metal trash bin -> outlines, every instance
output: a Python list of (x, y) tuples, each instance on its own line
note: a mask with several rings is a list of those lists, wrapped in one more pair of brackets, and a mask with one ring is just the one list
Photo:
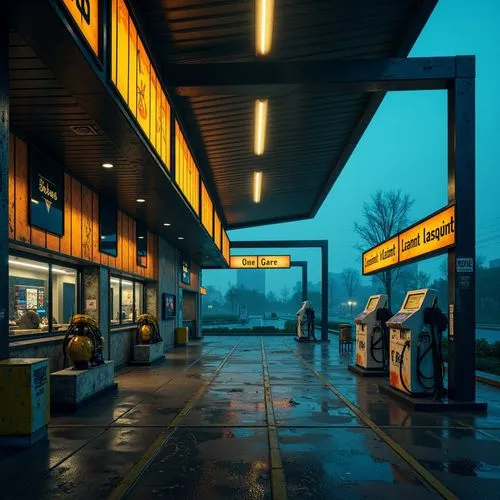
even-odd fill
[(343, 352), (345, 346), (348, 351), (352, 350), (352, 324), (339, 324), (339, 350)]
[(187, 345), (189, 341), (189, 331), (188, 327), (177, 327), (175, 330), (175, 334), (176, 344), (179, 345)]

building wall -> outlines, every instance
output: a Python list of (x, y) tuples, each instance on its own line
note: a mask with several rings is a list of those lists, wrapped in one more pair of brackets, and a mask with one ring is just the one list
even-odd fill
[(110, 359), (114, 361), (115, 365), (115, 369), (120, 369), (127, 365), (132, 358), (133, 351), (133, 347), (135, 343), (136, 331), (136, 327), (121, 328), (110, 331)]
[(156, 306), (157, 310), (157, 317), (159, 318), (160, 334), (164, 340), (166, 348), (174, 345), (175, 341), (175, 327), (178, 325), (176, 319), (162, 319), (161, 310), (161, 298), (163, 293), (173, 294), (177, 296), (177, 303), (179, 306), (178, 287), (179, 277), (180, 255), (179, 251), (170, 244), (161, 238), (159, 238), (159, 275), (157, 289), (158, 302)]
[[(74, 258), (82, 269), (82, 288), (84, 312), (90, 314), (97, 320), (106, 342), (105, 357), (114, 361), (116, 369), (126, 366), (132, 357), (136, 334), (136, 326), (110, 328), (109, 317), (109, 277), (114, 268), (146, 281), (146, 311), (155, 314), (159, 320), (160, 332), (165, 342), (165, 351), (175, 344), (175, 328), (182, 325), (182, 296), (184, 290), (192, 291), (194, 307), (190, 302), (189, 316), (198, 318), (197, 307), (199, 299), (200, 269), (196, 263), (191, 262), (191, 282), (189, 286), (180, 283), (180, 253), (174, 246), (152, 233), (148, 233), (148, 256), (146, 269), (136, 265), (136, 222), (122, 211), (118, 211), (118, 256), (114, 258), (99, 252), (99, 195), (65, 173), (64, 236), (59, 237), (30, 226), (28, 219), (29, 193), (28, 158), (28, 144), (11, 133), (10, 140), (9, 189), (9, 237), (12, 243), (20, 242), (27, 247), (26, 256), (36, 260), (37, 256), (30, 257), (29, 248), (39, 250), (56, 263), (59, 254)], [(51, 372), (64, 368), (63, 349), (64, 337), (47, 335), (36, 339), (26, 340), (11, 338), (10, 357), (48, 358)], [(161, 317), (161, 297), (164, 292), (176, 295), (180, 312), (177, 318), (165, 320)], [(95, 301), (97, 309), (85, 310), (89, 301)], [(59, 313), (56, 307), (53, 312)]]
[(60, 237), (30, 226), (28, 219), (29, 194), (28, 155), (28, 144), (11, 133), (10, 139), (9, 184), (9, 238), (13, 240), (105, 266), (149, 279), (157, 279), (157, 265), (158, 239), (155, 234), (148, 232), (148, 256), (146, 268), (137, 265), (136, 250), (136, 222), (122, 211), (118, 210), (118, 257), (112, 257), (99, 251), (99, 195), (94, 192), (69, 175), (64, 174), (64, 235)]

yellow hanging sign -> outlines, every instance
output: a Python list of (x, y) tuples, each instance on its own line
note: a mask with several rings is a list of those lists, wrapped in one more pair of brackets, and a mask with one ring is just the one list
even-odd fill
[(291, 267), (291, 259), (290, 255), (270, 255), (266, 256), (230, 256), (230, 268), (237, 269), (287, 269)]
[(442, 250), (455, 244), (455, 207), (451, 206), (431, 217), (415, 225), (399, 234), (399, 243), (400, 247), (399, 260), (400, 263)]
[(230, 256), (230, 268), (235, 269), (257, 269), (257, 262), (258, 256)]
[(99, 6), (100, 0), (63, 0), (63, 2), (70, 14), (78, 26), (82, 34), (96, 55), (99, 56)]
[(393, 237), (364, 252), (362, 258), (362, 269), (363, 275), (371, 274), (399, 264), (418, 259), (426, 255), (437, 253), (455, 245), (455, 232), (456, 228), (455, 213), (455, 207), (453, 204), (417, 223)]
[(363, 253), (362, 260), (363, 258), (363, 274), (369, 274), (386, 268), (394, 265), (398, 263), (399, 249), (399, 241), (397, 236), (396, 236)]
[(170, 170), (170, 106), (157, 74), (124, 0), (111, 0), (111, 80), (136, 120), (145, 137), (147, 138), (167, 169)]

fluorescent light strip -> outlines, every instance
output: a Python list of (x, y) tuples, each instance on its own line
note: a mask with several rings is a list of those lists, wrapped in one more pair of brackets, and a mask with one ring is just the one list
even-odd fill
[[(48, 272), (48, 266), (46, 266), (35, 264), (28, 263), (20, 261), (10, 260), (8, 261), (9, 265), (25, 267), (33, 269), (40, 270), (47, 272)], [(52, 273), (60, 274), (73, 275), (73, 273), (61, 269), (53, 268), (52, 269)]]
[(258, 55), (266, 55), (270, 52), (271, 48), (273, 28), (274, 6), (274, 0), (257, 0), (256, 25), (256, 51)]
[(259, 156), (264, 153), (265, 145), (266, 128), (267, 122), (268, 104), (268, 100), (257, 100), (255, 103), (255, 120), (254, 143), (254, 153)]
[(254, 202), (256, 203), (260, 203), (261, 199), (262, 185), (262, 172), (254, 172)]

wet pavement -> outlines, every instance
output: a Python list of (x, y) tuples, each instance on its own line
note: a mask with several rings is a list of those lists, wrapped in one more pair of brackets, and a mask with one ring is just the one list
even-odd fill
[[(298, 345), (288, 337), (208, 337), (204, 342), (169, 351), (166, 361), (152, 367), (132, 367), (117, 374), (119, 391), (72, 414), (52, 416), (48, 440), (23, 451), (0, 451), (0, 498), (61, 499), (119, 498), (124, 492), (132, 499), (158, 498), (179, 499), (249, 499), (278, 498), (301, 499), (340, 499), (500, 498), (500, 390), (479, 384), (477, 397), (490, 403), (488, 415), (414, 413), (379, 392), (376, 380), (361, 379), (346, 369), (352, 355), (338, 352), (335, 336), (329, 344)], [(335, 392), (310, 369), (327, 378)]]

